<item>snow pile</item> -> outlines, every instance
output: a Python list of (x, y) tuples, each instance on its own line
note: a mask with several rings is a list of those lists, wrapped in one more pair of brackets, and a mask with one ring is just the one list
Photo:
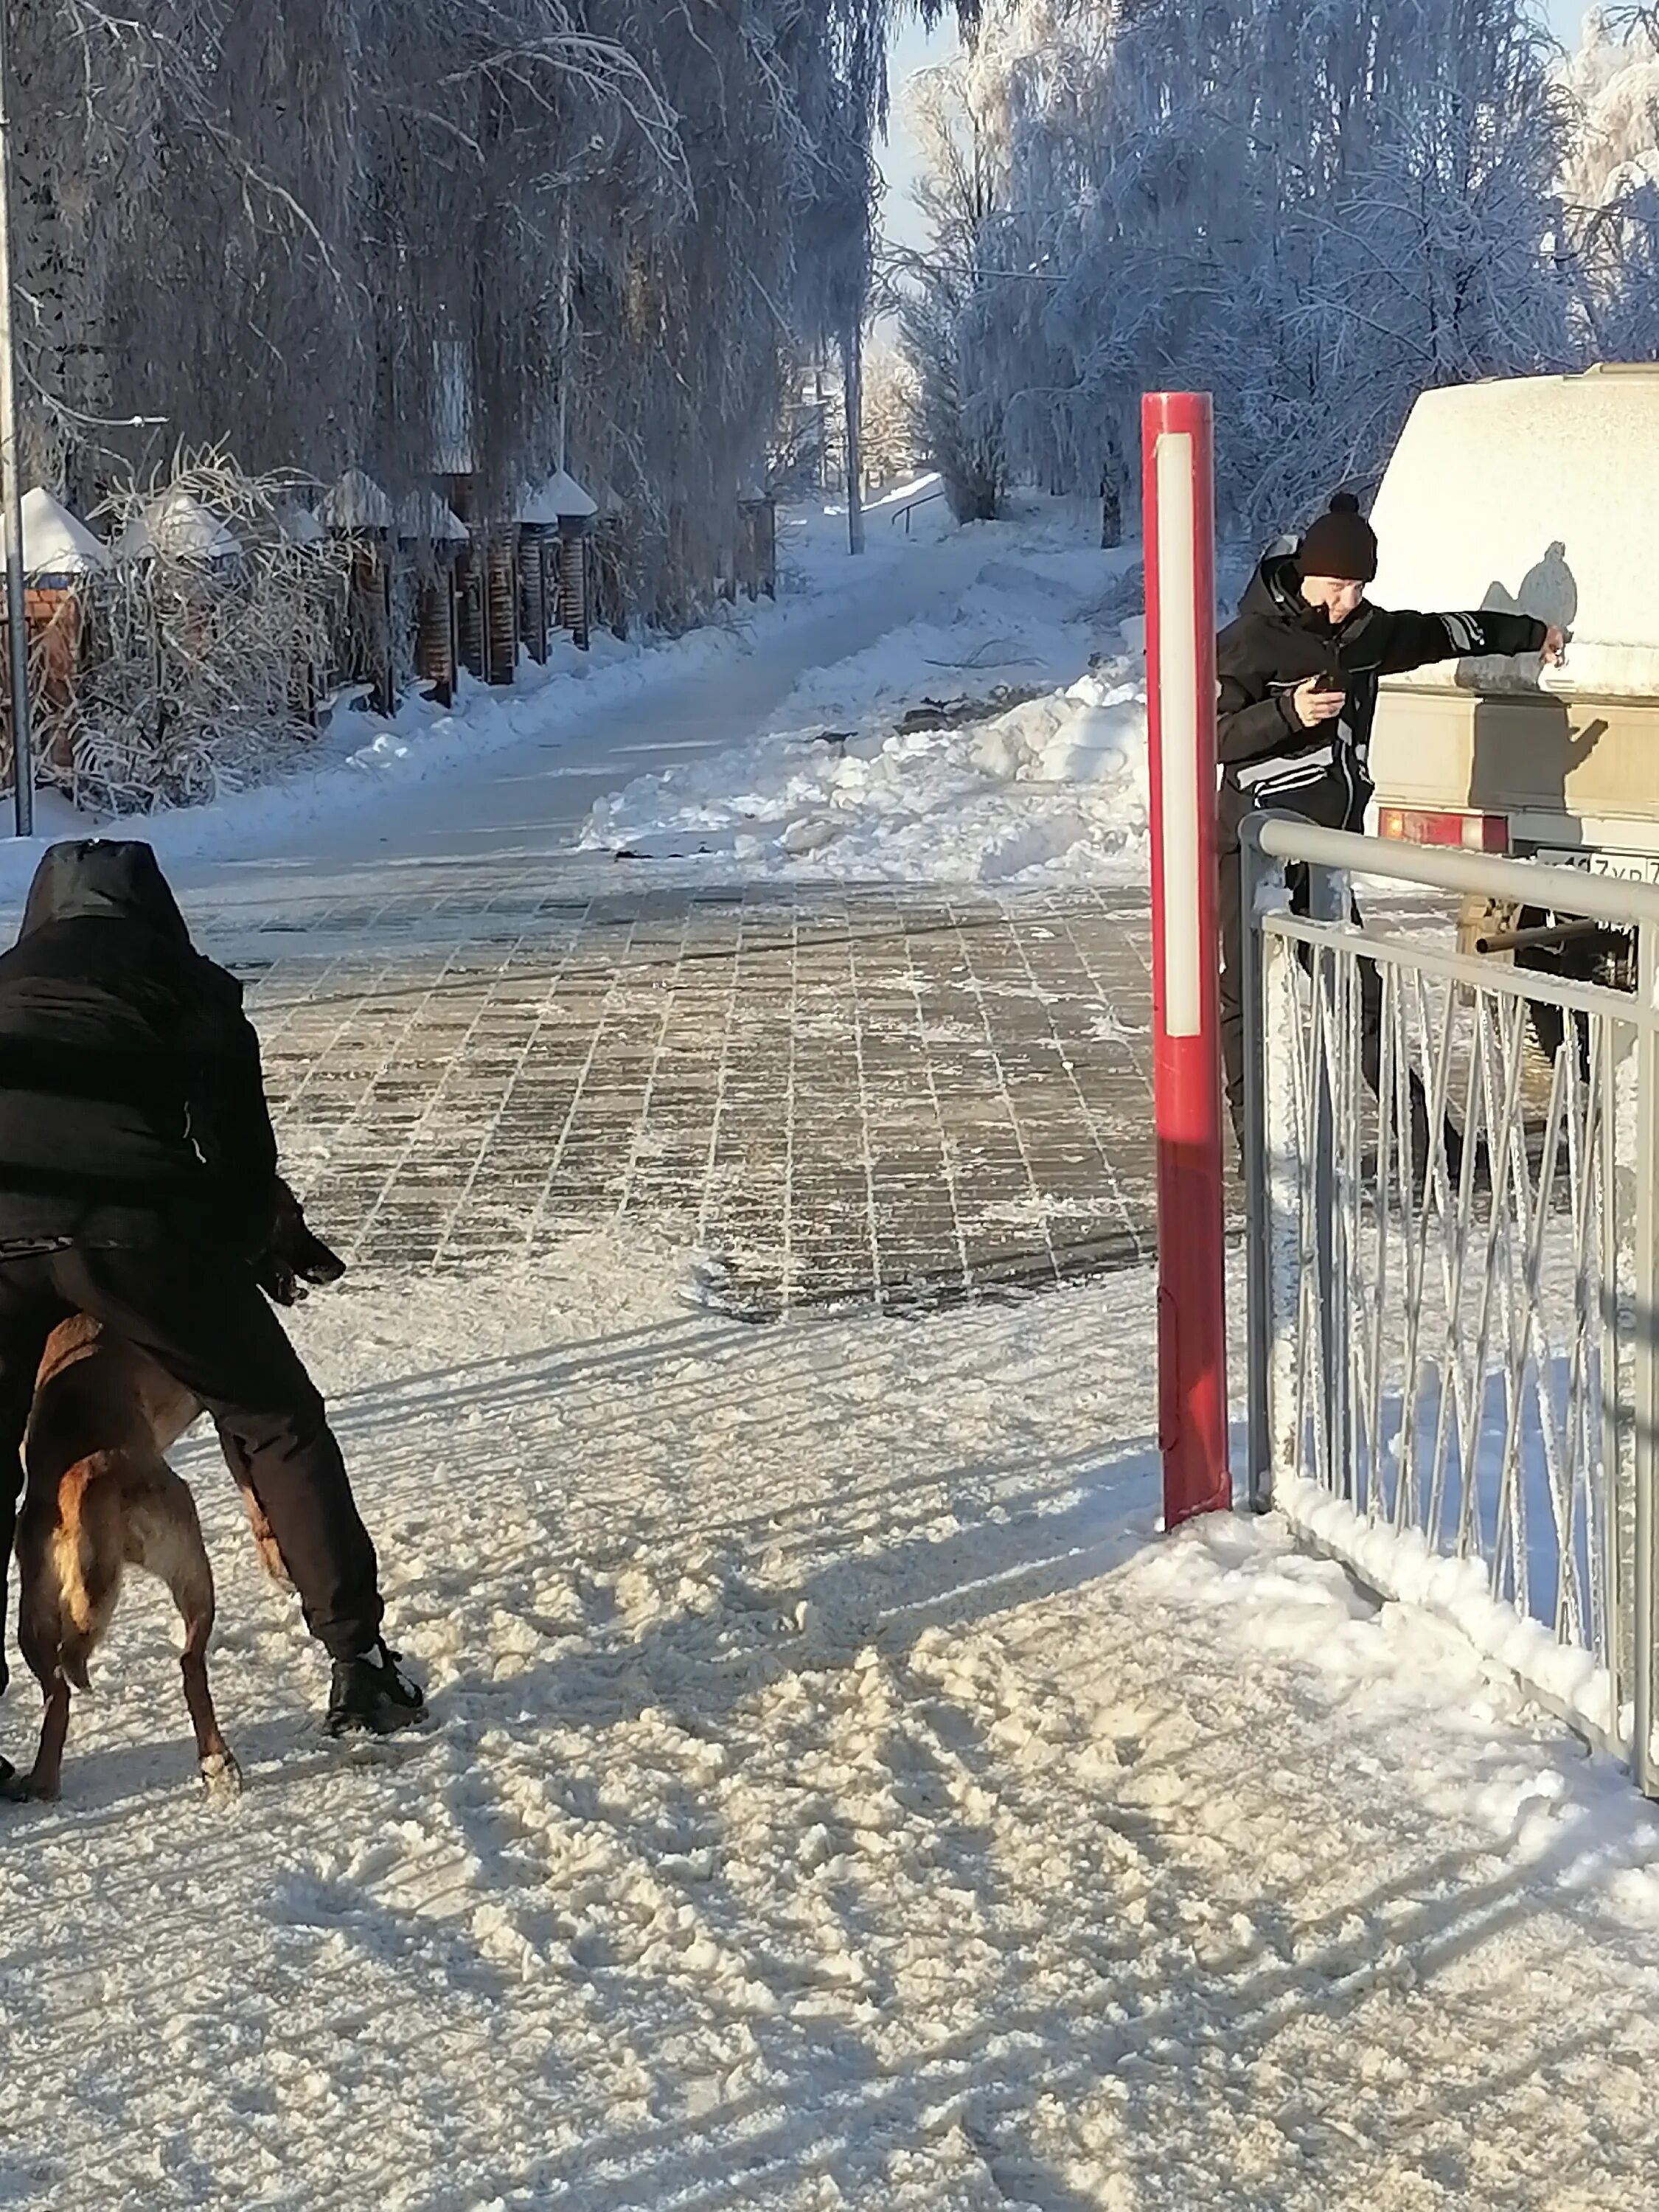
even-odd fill
[(1146, 826), (1146, 695), (1144, 662), (1125, 657), (1101, 664), (1065, 690), (1015, 707), (975, 733), (971, 749), (975, 765), (985, 773), (1008, 781), (1073, 782), (1108, 787), (1122, 809), (1115, 827), (1127, 841), (1144, 838)]
[[(988, 697), (999, 684), (1031, 693), (1066, 684), (1085, 672), (1096, 651), (1118, 645), (1124, 619), (1140, 605), (1137, 555), (1133, 549), (1103, 552), (1091, 541), (1095, 519), (1064, 502), (1029, 496), (1001, 523), (975, 525), (951, 534), (956, 543), (981, 549), (977, 573), (940, 615), (898, 626), (869, 650), (827, 662), (803, 678), (775, 727), (872, 730), (897, 722), (906, 709), (931, 698)], [(881, 551), (881, 536), (872, 531), (872, 552)], [(1126, 649), (1139, 651), (1144, 641), (1136, 635)]]
[(974, 580), (942, 611), (896, 628), (866, 650), (813, 671), (799, 684), (765, 733), (696, 762), (637, 779), (595, 804), (582, 837), (584, 846), (640, 859), (698, 860), (701, 870), (755, 876), (805, 872), (848, 880), (1144, 882), (1148, 829), (1144, 623), (1124, 614), (1139, 598), (1133, 555), (1081, 543), (1085, 519), (1060, 503), (1030, 499), (1006, 523), (975, 526), (959, 538), (985, 545)]
[(762, 738), (685, 768), (638, 780), (594, 806), (582, 843), (641, 857), (723, 856), (748, 876), (806, 870), (843, 878), (998, 882), (1036, 878), (1116, 882), (1144, 876), (1147, 820), (1146, 693), (1142, 664), (1122, 656), (1057, 691), (1017, 705), (982, 725), (829, 738), (818, 734)]

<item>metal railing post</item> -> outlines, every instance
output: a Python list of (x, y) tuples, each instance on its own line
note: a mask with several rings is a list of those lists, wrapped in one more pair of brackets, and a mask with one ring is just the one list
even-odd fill
[(1633, 1377), (1635, 1529), (1633, 1775), (1645, 1796), (1659, 1795), (1653, 1738), (1656, 1641), (1656, 1508), (1659, 1502), (1659, 1033), (1653, 1018), (1659, 1011), (1659, 925), (1648, 919), (1639, 926), (1638, 939), (1638, 997), (1644, 1018), (1638, 1029)]
[[(1317, 1309), (1325, 1412), (1325, 1431), (1331, 1473), (1340, 1485), (1339, 1494), (1351, 1500), (1354, 1488), (1346, 1413), (1349, 1327), (1343, 1268), (1340, 1266), (1336, 1122), (1337, 1092), (1343, 1066), (1337, 1015), (1347, 994), (1340, 990), (1330, 958), (1315, 957), (1316, 988), (1322, 996), (1326, 1045), (1314, 1108), (1312, 1200), (1314, 1213)], [(1346, 874), (1329, 866), (1309, 866), (1309, 918), (1322, 923), (1340, 923), (1348, 920), (1350, 904)]]
[(1247, 1312), (1247, 1492), (1251, 1510), (1265, 1513), (1273, 1503), (1273, 1460), (1271, 1404), (1271, 1366), (1273, 1300), (1268, 1114), (1267, 1110), (1266, 975), (1261, 921), (1261, 891), (1268, 878), (1283, 871), (1266, 858), (1261, 847), (1262, 819), (1247, 817), (1241, 830), (1241, 977), (1244, 1024), (1244, 1118), (1242, 1170), (1244, 1182), (1248, 1256)]
[(1619, 1239), (1616, 1031), (1613, 1019), (1603, 1017), (1598, 1029), (1600, 1121), (1596, 1133), (1600, 1184), (1600, 1431), (1602, 1457), (1604, 1538), (1602, 1552), (1612, 1733), (1620, 1736), (1627, 1677), (1624, 1630), (1629, 1605), (1629, 1588), (1623, 1561), (1624, 1527), (1619, 1285)]

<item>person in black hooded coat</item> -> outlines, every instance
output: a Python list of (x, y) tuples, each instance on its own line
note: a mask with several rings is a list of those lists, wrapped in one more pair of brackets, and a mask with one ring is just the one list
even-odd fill
[(77, 1310), (92, 1316), (142, 1347), (209, 1409), (230, 1463), (246, 1472), (269, 1521), (311, 1629), (335, 1661), (328, 1725), (385, 1731), (421, 1717), (422, 1698), (383, 1643), (377, 1564), (320, 1398), (259, 1286), (282, 1191), (258, 1045), (237, 980), (193, 950), (184, 919), (149, 847), (138, 842), (86, 841), (51, 847), (33, 878), (16, 945), (0, 957), (0, 1688), (4, 1687), (3, 1594), (22, 1474), (19, 1456), (41, 1355), (52, 1327)]
[[(1565, 647), (1563, 632), (1534, 617), (1487, 610), (1429, 614), (1376, 607), (1364, 595), (1377, 568), (1377, 540), (1352, 496), (1339, 494), (1297, 546), (1271, 549), (1252, 575), (1236, 619), (1221, 632), (1217, 644), (1219, 903), (1221, 932), (1220, 1030), (1227, 1103), (1242, 1146), (1244, 1078), (1242, 988), (1241, 825), (1252, 810), (1293, 813), (1323, 827), (1359, 831), (1372, 794), (1369, 751), (1381, 678), (1455, 657), (1538, 653), (1558, 663)], [(1381, 983), (1374, 963), (1362, 964), (1364, 1073), (1375, 1091), (1380, 1070)], [(1413, 1147), (1420, 1161), (1428, 1148), (1427, 1106), (1413, 1079)], [(1293, 908), (1307, 912), (1306, 870), (1290, 870)], [(1449, 1157), (1455, 1166), (1460, 1140), (1448, 1130)]]

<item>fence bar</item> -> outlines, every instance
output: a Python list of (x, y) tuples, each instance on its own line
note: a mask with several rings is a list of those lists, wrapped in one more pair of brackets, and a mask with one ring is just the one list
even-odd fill
[(1589, 916), (1624, 929), (1642, 920), (1659, 920), (1659, 884), (1450, 848), (1378, 841), (1354, 833), (1327, 830), (1282, 814), (1262, 817), (1261, 849), (1270, 858), (1387, 878), (1390, 881)]
[[(1656, 1485), (1659, 1480), (1659, 1204), (1656, 1203), (1656, 1168), (1659, 1168), (1659, 1033), (1650, 1020), (1637, 1033), (1638, 1070), (1634, 1291), (1635, 1312), (1633, 1382), (1635, 1522), (1634, 1773), (1645, 1795), (1659, 1794), (1653, 1743), (1656, 1583), (1654, 1547), (1659, 1523), (1656, 1516)], [(1659, 1002), (1659, 925), (1646, 921), (1638, 933), (1638, 994), (1643, 1007), (1651, 1012)]]
[(1612, 1020), (1602, 1018), (1596, 1025), (1601, 1107), (1599, 1151), (1600, 1197), (1600, 1342), (1601, 1442), (1603, 1466), (1603, 1544), (1604, 1607), (1609, 1656), (1611, 1721), (1615, 1735), (1620, 1729), (1626, 1680), (1623, 1632), (1629, 1596), (1622, 1562), (1622, 1452), (1620, 1429), (1620, 1341), (1615, 1030)]
[(1245, 1085), (1243, 1155), (1249, 1285), (1247, 1296), (1247, 1487), (1251, 1509), (1263, 1513), (1272, 1507), (1273, 1454), (1271, 1405), (1271, 1361), (1273, 1296), (1270, 1176), (1263, 948), (1256, 918), (1265, 887), (1274, 871), (1261, 848), (1261, 817), (1254, 817), (1243, 823), (1241, 884), (1243, 908), (1242, 985), (1245, 1019)]
[[(1315, 988), (1320, 998), (1325, 1041), (1322, 1064), (1316, 1062), (1312, 1172), (1312, 1197), (1316, 1249), (1316, 1294), (1319, 1322), (1326, 1438), (1330, 1468), (1340, 1477), (1343, 1497), (1353, 1496), (1352, 1443), (1346, 1416), (1349, 1313), (1345, 1268), (1341, 1266), (1335, 1112), (1344, 1068), (1340, 1043), (1346, 1025), (1339, 1020), (1340, 998), (1333, 956), (1315, 951)], [(1310, 920), (1328, 924), (1346, 921), (1350, 908), (1346, 877), (1334, 869), (1318, 865), (1310, 868), (1308, 908)]]
[(24, 838), (33, 836), (33, 758), (26, 605), (25, 555), (21, 517), (22, 494), (14, 336), (11, 90), (7, 25), (9, 6), (0, 0), (0, 498), (3, 498), (7, 619), (9, 634), (15, 835)]

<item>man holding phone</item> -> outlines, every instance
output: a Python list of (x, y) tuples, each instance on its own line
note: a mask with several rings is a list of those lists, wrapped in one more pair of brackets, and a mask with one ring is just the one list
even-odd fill
[[(1565, 651), (1563, 630), (1533, 617), (1486, 610), (1440, 615), (1383, 610), (1364, 596), (1377, 569), (1377, 539), (1351, 495), (1339, 494), (1295, 547), (1286, 540), (1271, 549), (1255, 570), (1236, 617), (1218, 640), (1218, 852), (1221, 931), (1220, 1030), (1227, 1102), (1242, 1148), (1243, 1097), (1240, 829), (1252, 809), (1293, 813), (1322, 826), (1358, 832), (1372, 793), (1369, 750), (1380, 678), (1455, 657), (1538, 654), (1557, 665)], [(1379, 1085), (1382, 985), (1375, 964), (1362, 963), (1364, 1073), (1373, 1091)], [(1420, 1166), (1428, 1155), (1428, 1116), (1420, 1084), (1412, 1076), (1413, 1155)], [(1305, 869), (1290, 871), (1292, 906), (1305, 914), (1309, 890)], [(1455, 1173), (1461, 1146), (1449, 1127), (1447, 1158)]]

